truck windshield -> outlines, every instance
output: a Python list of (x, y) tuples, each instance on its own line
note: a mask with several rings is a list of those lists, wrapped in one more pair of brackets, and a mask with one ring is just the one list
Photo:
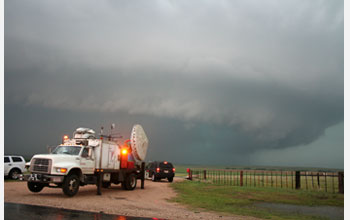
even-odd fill
[(81, 149), (81, 147), (77, 146), (57, 146), (52, 152), (52, 154), (64, 154), (75, 155), (79, 155), (79, 153)]

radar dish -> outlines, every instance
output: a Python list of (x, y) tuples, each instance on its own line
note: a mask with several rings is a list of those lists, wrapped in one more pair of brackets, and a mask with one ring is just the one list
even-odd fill
[(135, 124), (137, 125), (134, 125), (132, 130), (130, 139), (131, 143), (132, 152), (135, 159), (139, 161), (143, 161), (146, 157), (148, 146), (148, 139), (141, 125)]

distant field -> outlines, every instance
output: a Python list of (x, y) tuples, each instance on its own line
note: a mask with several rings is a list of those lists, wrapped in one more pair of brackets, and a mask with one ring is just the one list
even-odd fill
[(220, 169), (241, 170), (258, 170), (287, 171), (297, 171), (295, 170), (302, 171), (325, 172), (334, 172), (345, 171), (342, 169), (329, 168), (313, 167), (296, 167), (276, 166), (239, 166), (219, 165), (204, 165), (178, 164), (174, 164), (176, 168), (180, 169), (184, 172), (186, 172), (186, 168), (203, 169)]
[(344, 207), (344, 195), (321, 192), (313, 192), (302, 190), (297, 190), (274, 188), (265, 188), (245, 187), (210, 184), (201, 182), (186, 181), (170, 184), (178, 193), (178, 196), (171, 201), (182, 203), (193, 208), (200, 208), (212, 211), (225, 212), (239, 215), (252, 216), (267, 219), (327, 219), (321, 216), (294, 214), (288, 214), (281, 212), (257, 207), (256, 204), (261, 203), (277, 203), (298, 205), (311, 206), (327, 206)]

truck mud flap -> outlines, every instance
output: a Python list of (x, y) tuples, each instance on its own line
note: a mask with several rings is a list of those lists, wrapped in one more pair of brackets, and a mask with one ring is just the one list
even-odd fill
[(97, 182), (97, 177), (95, 176), (84, 176), (84, 183), (87, 184), (96, 184)]

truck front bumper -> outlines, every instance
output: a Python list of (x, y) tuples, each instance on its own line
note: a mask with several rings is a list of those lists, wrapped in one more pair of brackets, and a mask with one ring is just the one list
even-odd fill
[(49, 183), (62, 183), (64, 179), (64, 176), (53, 175), (41, 174), (31, 173), (33, 174), (29, 174), (23, 175), (22, 173), (19, 177), (19, 180), (31, 182)]

